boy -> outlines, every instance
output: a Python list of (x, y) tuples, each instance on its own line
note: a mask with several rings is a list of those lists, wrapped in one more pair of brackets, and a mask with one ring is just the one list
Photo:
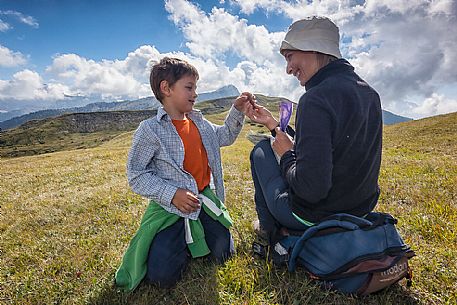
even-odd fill
[[(191, 257), (199, 257), (208, 255), (217, 262), (222, 263), (234, 253), (233, 241), (229, 229), (231, 221), (223, 202), (225, 198), (221, 164), (220, 147), (232, 144), (240, 133), (244, 120), (244, 115), (252, 111), (253, 96), (249, 93), (243, 93), (235, 100), (223, 125), (215, 125), (203, 118), (201, 112), (193, 109), (197, 96), (196, 85), (199, 76), (195, 67), (180, 59), (166, 57), (153, 67), (149, 78), (152, 90), (161, 104), (156, 116), (141, 122), (133, 137), (132, 146), (128, 156), (127, 171), (129, 184), (134, 192), (150, 199), (150, 204), (141, 222), (140, 228), (132, 240), (124, 256), (122, 264), (116, 273), (116, 284), (124, 289), (133, 290), (140, 282), (145, 275), (148, 281), (162, 287), (170, 287), (175, 286)], [(209, 187), (211, 174), (216, 188), (216, 195)]]

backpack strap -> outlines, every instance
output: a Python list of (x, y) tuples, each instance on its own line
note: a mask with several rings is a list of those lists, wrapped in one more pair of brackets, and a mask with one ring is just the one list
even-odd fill
[(393, 224), (393, 225), (397, 224), (397, 219), (396, 219), (391, 215), (387, 213), (375, 212), (371, 212), (365, 217), (368, 219), (373, 222), (373, 226), (378, 226), (383, 225), (387, 223)]
[(373, 222), (367, 219), (349, 214), (345, 213), (337, 213), (339, 214), (334, 214), (322, 219), (320, 223), (330, 220), (337, 220), (350, 222), (359, 226), (359, 228), (370, 227), (368, 226), (373, 226)]
[[(352, 221), (333, 219), (326, 220), (315, 225), (307, 229), (304, 233), (296, 242), (293, 248), (292, 253), (289, 260), (288, 267), (289, 271), (291, 272), (295, 271), (297, 257), (302, 249), (306, 241), (320, 231), (327, 228), (338, 227), (350, 231), (356, 230), (362, 227), (371, 227), (373, 223), (365, 219), (354, 216), (345, 213), (344, 217)], [(334, 215), (338, 218), (338, 214)], [(348, 215), (349, 217), (345, 216)]]

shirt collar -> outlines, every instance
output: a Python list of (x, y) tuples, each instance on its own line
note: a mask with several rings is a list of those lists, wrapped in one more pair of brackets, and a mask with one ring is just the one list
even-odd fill
[[(158, 108), (156, 118), (159, 123), (163, 118), (166, 121), (171, 121), (171, 118), (162, 106)], [(200, 110), (194, 109), (188, 114), (188, 117), (193, 120), (196, 119), (200, 119), (202, 118), (202, 114)]]
[(311, 77), (305, 85), (306, 91), (315, 86), (331, 75), (343, 72), (353, 72), (354, 68), (347, 60), (343, 59), (339, 59), (334, 61), (333, 61), (328, 64), (320, 69), (316, 74)]

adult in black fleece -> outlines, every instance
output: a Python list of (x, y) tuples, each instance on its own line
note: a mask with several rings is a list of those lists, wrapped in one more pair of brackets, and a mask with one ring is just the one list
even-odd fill
[[(287, 61), (286, 72), (295, 76), (306, 89), (298, 104), (295, 122), (296, 132), (293, 139), (278, 128), (278, 122), (266, 108), (255, 105), (256, 114), (250, 119), (263, 124), (275, 134), (273, 145), (266, 141), (262, 141), (255, 146), (251, 154), (251, 167), (255, 190), (256, 207), (261, 228), (267, 231), (273, 231), (281, 227), (299, 230), (328, 216), (337, 213), (346, 213), (362, 216), (373, 210), (379, 197), (378, 179), (381, 159), (382, 115), (379, 94), (357, 75), (349, 62), (342, 58), (338, 48), (339, 38), (338, 28), (327, 18), (313, 17), (292, 24), (281, 46), (281, 53)], [(272, 149), (281, 157), (279, 167), (275, 161)]]

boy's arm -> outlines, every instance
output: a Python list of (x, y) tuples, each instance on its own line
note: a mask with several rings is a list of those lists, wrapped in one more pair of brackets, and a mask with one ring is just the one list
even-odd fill
[(225, 120), (223, 125), (218, 125), (212, 124), (219, 142), (219, 146), (226, 146), (231, 145), (235, 141), (242, 129), (244, 122), (245, 115), (241, 111), (237, 110), (232, 104), (232, 106)]
[(134, 134), (132, 142), (132, 146), (129, 152), (127, 164), (127, 174), (129, 185), (135, 193), (155, 201), (169, 211), (173, 197), (177, 191), (177, 187), (170, 184), (165, 180), (156, 175), (152, 161), (159, 148), (159, 142), (157, 136), (147, 128), (145, 122), (142, 122)]

